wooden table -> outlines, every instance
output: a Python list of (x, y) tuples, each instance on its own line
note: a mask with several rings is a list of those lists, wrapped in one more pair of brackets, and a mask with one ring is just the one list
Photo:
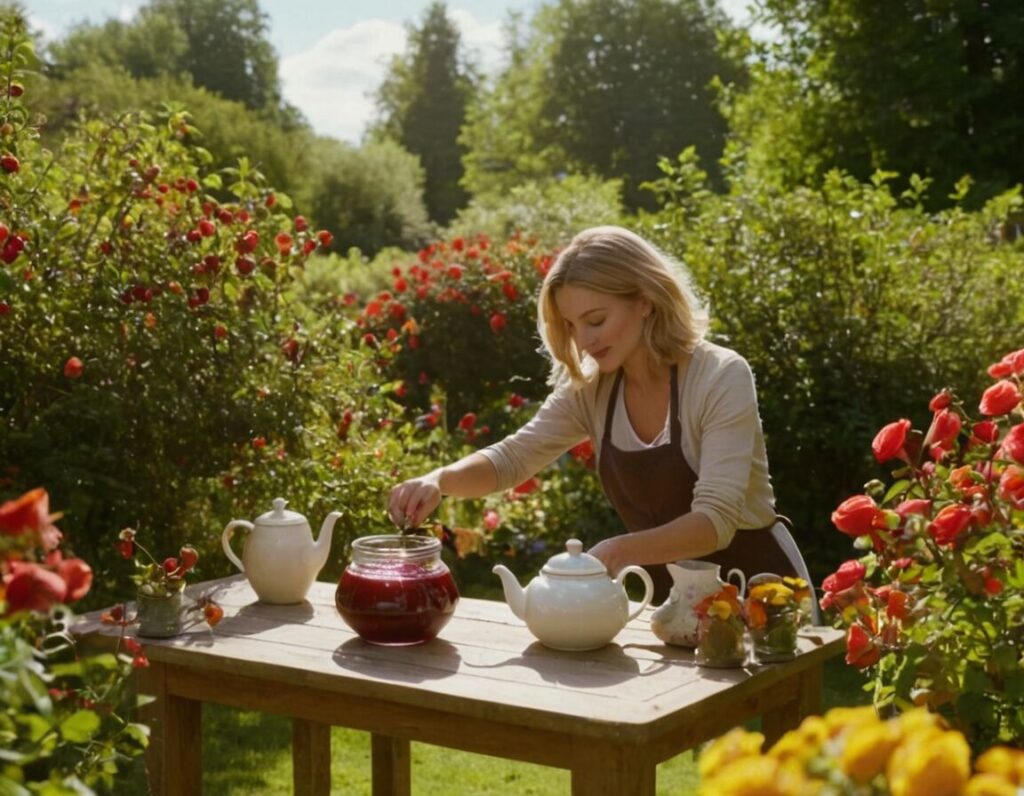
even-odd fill
[[(801, 638), (801, 653), (793, 662), (738, 670), (701, 669), (695, 665), (692, 652), (662, 645), (648, 629), (649, 610), (628, 625), (605, 649), (583, 653), (562, 653), (540, 646), (504, 603), (462, 598), (452, 620), (432, 643), (413, 647), (375, 647), (354, 636), (334, 610), (334, 585), (316, 582), (306, 603), (276, 607), (259, 602), (241, 575), (189, 587), (193, 595), (215, 588), (226, 615), (216, 629), (194, 628), (174, 639), (145, 641), (151, 667), (140, 670), (140, 689), (156, 696), (149, 772), (155, 793), (195, 795), (201, 792), (201, 706), (208, 702), (292, 717), (294, 782), (296, 794), (327, 794), (330, 790), (330, 726), (344, 726), (372, 733), (373, 794), (410, 794), (410, 740), (571, 770), (572, 794), (621, 796), (655, 793), (656, 765), (753, 717), (763, 715), (763, 729), (770, 741), (798, 724), (804, 716), (820, 710), (823, 663), (844, 647), (840, 631), (816, 627)], [(99, 623), (97, 613), (85, 616), (77, 629), (92, 641), (110, 643), (119, 630)]]

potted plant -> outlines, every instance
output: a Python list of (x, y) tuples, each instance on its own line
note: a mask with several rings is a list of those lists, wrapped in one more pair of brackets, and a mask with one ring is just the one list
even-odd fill
[(731, 584), (724, 584), (720, 590), (704, 598), (694, 609), (698, 617), (698, 644), (696, 650), (696, 662), (702, 666), (722, 668), (743, 666), (746, 660), (745, 627), (742, 616), (742, 608), (737, 587)]
[(125, 528), (119, 533), (118, 546), (121, 556), (134, 562), (136, 572), (130, 577), (136, 585), (136, 618), (139, 636), (154, 638), (172, 637), (182, 632), (188, 614), (197, 613), (196, 621), (206, 621), (211, 627), (219, 621), (224, 611), (209, 598), (202, 599), (185, 608), (183, 598), (186, 574), (195, 567), (199, 557), (194, 547), (186, 545), (181, 548), (178, 557), (168, 557), (159, 563), (148, 549), (139, 543), (135, 529)]
[(807, 583), (801, 579), (772, 576), (749, 586), (744, 608), (747, 624), (751, 637), (754, 656), (759, 662), (766, 663), (789, 660), (796, 656), (798, 630), (803, 622), (804, 614), (801, 609), (801, 602), (809, 592)]

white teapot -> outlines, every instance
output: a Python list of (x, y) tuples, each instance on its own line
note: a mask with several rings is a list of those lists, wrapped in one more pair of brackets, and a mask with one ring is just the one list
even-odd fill
[[(326, 516), (317, 541), (313, 540), (309, 524), (303, 515), (285, 509), (287, 502), (283, 497), (272, 500), (273, 510), (258, 517), (254, 523), (237, 519), (228, 523), (222, 534), (222, 544), (225, 554), (248, 579), (250, 584), (262, 602), (274, 604), (291, 604), (303, 601), (317, 575), (327, 561), (334, 524), (342, 513), (335, 511)], [(230, 541), (236, 527), (241, 527), (250, 531), (244, 546), (242, 561), (237, 557), (231, 547)]]
[[(683, 560), (666, 565), (673, 581), (669, 597), (651, 616), (651, 630), (660, 639), (668, 644), (686, 647), (696, 647), (698, 643), (698, 627), (699, 619), (694, 609), (704, 598), (721, 590), (725, 583), (721, 580), (719, 564), (697, 560)], [(727, 574), (728, 580), (735, 576), (739, 581), (739, 597), (743, 596), (745, 589), (745, 575), (740, 569), (731, 569)]]
[[(605, 565), (598, 558), (582, 552), (582, 542), (571, 538), (566, 544), (567, 552), (553, 556), (526, 589), (522, 588), (512, 572), (502, 565), (495, 566), (492, 571), (501, 578), (507, 603), (515, 615), (526, 622), (528, 629), (545, 645), (558, 650), (577, 651), (596, 649), (607, 644), (634, 618), (647, 606), (653, 594), (653, 585), (649, 574), (639, 566), (625, 567), (616, 579), (609, 578)], [(631, 611), (622, 580), (629, 573), (637, 574), (645, 584), (645, 593), (640, 605)]]

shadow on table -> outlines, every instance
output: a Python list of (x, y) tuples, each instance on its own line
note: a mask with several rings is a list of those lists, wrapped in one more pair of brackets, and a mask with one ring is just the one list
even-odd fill
[(425, 644), (419, 645), (384, 647), (369, 643), (356, 636), (337, 647), (332, 656), (335, 663), (341, 668), (363, 673), (369, 672), (395, 680), (414, 683), (454, 676), (460, 668), (462, 660), (457, 648), (449, 642), (436, 638)]
[[(534, 642), (524, 649), (522, 654), (494, 664), (480, 664), (465, 662), (466, 669), (478, 670), (495, 669), (510, 666), (522, 667), (531, 669), (547, 682), (584, 689), (588, 688), (602, 688), (661, 671), (668, 667), (669, 663), (653, 660), (639, 660), (626, 654), (618, 644), (610, 644), (597, 650), (578, 652), (568, 652), (551, 649), (539, 642)], [(571, 668), (565, 665), (565, 661), (573, 661)]]

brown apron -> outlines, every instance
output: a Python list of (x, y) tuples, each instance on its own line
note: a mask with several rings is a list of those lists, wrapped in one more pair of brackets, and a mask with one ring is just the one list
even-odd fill
[[(672, 365), (671, 372), (670, 416), (670, 441), (660, 446), (639, 450), (620, 450), (611, 444), (611, 432), (617, 396), (623, 374), (621, 370), (616, 375), (609, 399), (598, 465), (598, 474), (604, 491), (628, 530), (636, 532), (654, 528), (690, 512), (697, 475), (688, 464), (682, 452), (677, 365)], [(782, 575), (797, 575), (796, 568), (769, 530), (770, 526), (762, 529), (739, 529), (729, 547), (699, 559), (721, 565), (723, 577), (731, 568), (739, 568), (747, 577), (762, 572), (771, 572)], [(665, 564), (645, 566), (654, 581), (655, 595), (652, 604), (659, 604), (667, 598), (672, 582)]]

